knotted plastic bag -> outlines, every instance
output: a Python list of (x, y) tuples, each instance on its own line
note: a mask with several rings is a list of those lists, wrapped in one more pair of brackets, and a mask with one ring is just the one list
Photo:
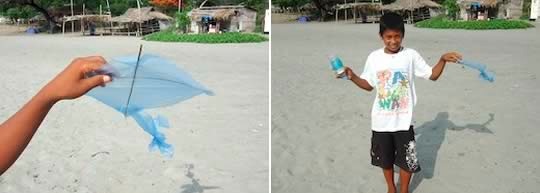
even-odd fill
[(457, 62), (459, 63), (469, 67), (477, 70), (480, 72), (479, 77), (490, 82), (494, 82), (495, 77), (493, 73), (487, 69), (485, 65), (479, 63), (466, 60), (462, 60)]

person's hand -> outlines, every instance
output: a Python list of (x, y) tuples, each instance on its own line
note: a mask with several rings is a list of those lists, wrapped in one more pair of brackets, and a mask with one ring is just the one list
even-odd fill
[(462, 60), (462, 58), (461, 54), (454, 52), (448, 52), (450, 53), (446, 53), (441, 56), (441, 60), (442, 60), (446, 62), (451, 62), (456, 63), (461, 60)]
[(85, 78), (85, 73), (92, 71), (99, 70), (106, 62), (104, 58), (100, 56), (92, 56), (88, 57), (75, 58), (67, 67), (44, 87), (41, 92), (44, 95), (53, 102), (66, 99), (74, 99), (83, 95), (96, 86), (105, 86), (105, 83), (111, 82), (111, 77), (107, 75), (97, 75), (89, 78)]
[(344, 69), (344, 71), (342, 75), (341, 76), (337, 75), (337, 78), (341, 78), (341, 77), (345, 76), (349, 79), (347, 80), (352, 80), (352, 78), (354, 74), (354, 72), (349, 67), (345, 66)]

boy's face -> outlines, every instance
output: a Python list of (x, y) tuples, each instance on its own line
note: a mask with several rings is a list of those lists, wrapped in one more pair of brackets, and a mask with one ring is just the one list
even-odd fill
[(386, 29), (382, 34), (382, 36), (381, 37), (387, 50), (396, 53), (394, 52), (398, 52), (401, 47), (401, 42), (403, 38), (402, 37), (402, 33), (398, 30), (390, 29)]

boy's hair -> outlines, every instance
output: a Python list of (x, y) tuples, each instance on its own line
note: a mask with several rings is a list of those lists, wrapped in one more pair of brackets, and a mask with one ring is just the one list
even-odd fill
[(384, 31), (388, 29), (397, 30), (399, 30), (402, 34), (403, 38), (405, 34), (405, 31), (403, 19), (399, 14), (392, 12), (387, 12), (389, 13), (385, 13), (380, 19), (380, 28), (379, 32), (380, 36), (382, 36)]

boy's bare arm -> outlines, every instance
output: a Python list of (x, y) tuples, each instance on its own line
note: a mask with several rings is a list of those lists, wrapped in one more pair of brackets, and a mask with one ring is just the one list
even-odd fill
[(26, 147), (49, 111), (56, 102), (65, 99), (72, 99), (80, 97), (91, 89), (97, 86), (102, 85), (110, 81), (110, 77), (102, 75), (95, 76), (84, 80), (84, 73), (90, 71), (99, 69), (106, 61), (101, 57), (87, 57), (74, 60), (68, 67), (44, 87), (26, 104), (16, 113), (6, 121), (0, 125), (0, 175), (6, 171), (16, 160)]
[(361, 78), (354, 73), (349, 67), (345, 67), (345, 73), (349, 80), (350, 80), (360, 88), (365, 89), (363, 90), (369, 91), (373, 90), (373, 88), (366, 80)]
[(439, 78), (443, 71), (447, 62), (451, 62), (458, 63), (456, 62), (462, 59), (462, 56), (459, 54), (455, 52), (451, 52), (443, 55), (441, 57), (437, 64), (433, 66), (432, 71), (432, 75), (430, 76), (430, 80), (436, 81)]

